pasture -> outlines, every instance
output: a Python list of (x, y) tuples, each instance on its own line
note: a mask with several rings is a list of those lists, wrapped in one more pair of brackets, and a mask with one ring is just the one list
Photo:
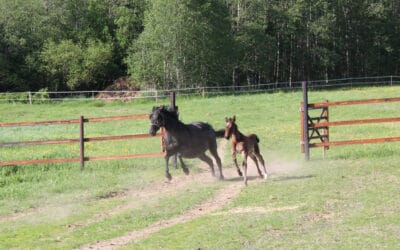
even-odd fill
[[(0, 249), (62, 249), (108, 247), (124, 249), (219, 249), (362, 248), (398, 248), (400, 233), (400, 143), (393, 143), (331, 147), (323, 160), (322, 149), (311, 149), (311, 161), (305, 162), (300, 150), (300, 115), (298, 111), (301, 99), (301, 92), (193, 98), (177, 97), (181, 120), (186, 123), (197, 121), (208, 121), (216, 130), (225, 127), (225, 117), (236, 115), (238, 127), (244, 133), (256, 133), (260, 139), (260, 148), (266, 162), (269, 179), (263, 180), (257, 177), (254, 166), (250, 165), (248, 187), (238, 178), (230, 154), (230, 144), (224, 139), (218, 139), (220, 155), (226, 180), (220, 181), (211, 177), (208, 167), (196, 159), (185, 159), (190, 171), (189, 177), (180, 170), (171, 168), (172, 182), (166, 182), (164, 175), (164, 160), (160, 158), (89, 162), (85, 164), (85, 170), (80, 172), (79, 163), (15, 166), (0, 168)], [(156, 102), (145, 100), (130, 103), (70, 102), (31, 105), (23, 104), (0, 104), (0, 122), (38, 121), (77, 118), (81, 115), (92, 117), (149, 113)], [(71, 125), (9, 128), (0, 128), (0, 142), (29, 140), (77, 138), (79, 125)], [(76, 157), (79, 153), (79, 144), (13, 147), (0, 148), (0, 160), (34, 159), (44, 157)], [(400, 87), (372, 87), (329, 91), (310, 91), (309, 102), (392, 97), (400, 97)], [(160, 138), (137, 141), (94, 142), (86, 144), (86, 154), (91, 156), (151, 152), (160, 150)], [(399, 123), (383, 123), (357, 126), (333, 127), (330, 132), (332, 140), (400, 136)], [(331, 120), (380, 117), (399, 117), (400, 103), (331, 108), (330, 113)], [(149, 122), (144, 120), (91, 124), (85, 130), (86, 136), (99, 136), (144, 133), (149, 131)]]

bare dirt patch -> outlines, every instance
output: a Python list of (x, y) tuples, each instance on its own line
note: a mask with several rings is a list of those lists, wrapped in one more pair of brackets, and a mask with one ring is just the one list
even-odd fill
[[(193, 208), (187, 211), (181, 215), (170, 219), (159, 221), (143, 229), (129, 232), (122, 236), (82, 246), (80, 249), (113, 249), (131, 243), (137, 242), (163, 229), (182, 223), (188, 222), (205, 215), (215, 214), (219, 210), (223, 208), (239, 195), (244, 186), (242, 178), (237, 176), (236, 169), (232, 167), (228, 168), (224, 167), (223, 171), (227, 185), (222, 188), (215, 196)], [(171, 182), (160, 183), (148, 188), (131, 192), (128, 194), (138, 198), (143, 197), (156, 196), (166, 192), (171, 193), (186, 187), (191, 183), (195, 182), (204, 183), (209, 183), (216, 180), (210, 177), (210, 171), (208, 166), (202, 163), (201, 168), (205, 170), (198, 174), (191, 174), (188, 176), (181, 176), (173, 178)], [(243, 213), (247, 212), (266, 213), (277, 211), (283, 211), (297, 209), (299, 206), (290, 206), (292, 207), (272, 208), (240, 208), (228, 211), (223, 213)], [(248, 170), (248, 175), (250, 178), (249, 185), (254, 182), (258, 183), (266, 180), (258, 177), (258, 173), (254, 164), (250, 160)], [(280, 164), (272, 168), (272, 164), (267, 164), (267, 170), (269, 173), (286, 172), (292, 171), (297, 168), (289, 166), (284, 168)], [(131, 205), (128, 204), (98, 215), (95, 220), (104, 218), (112, 214), (121, 212), (121, 210), (129, 209)], [(222, 139), (219, 143), (219, 155), (223, 156), (228, 142)], [(225, 162), (223, 165), (226, 166)]]
[(224, 215), (241, 214), (250, 213), (265, 214), (275, 212), (277, 212), (295, 210), (302, 206), (303, 205), (294, 205), (294, 206), (274, 207), (267, 208), (263, 207), (239, 207), (223, 212), (219, 212), (211, 214), (213, 215)]
[(273, 159), (269, 161), (268, 162), (268, 158), (266, 163), (268, 175), (269, 174), (289, 174), (294, 172), (300, 168), (301, 166), (299, 162), (286, 160), (280, 159)]
[(98, 99), (109, 101), (115, 100), (116, 99), (124, 101), (131, 101), (137, 94), (138, 88), (133, 87), (131, 83), (130, 85), (128, 78), (122, 77), (115, 80), (113, 84), (104, 89), (105, 92), (100, 93), (95, 97)]
[(188, 222), (197, 218), (211, 213), (216, 210), (220, 209), (228, 203), (235, 197), (240, 193), (241, 188), (243, 185), (238, 183), (234, 183), (227, 186), (222, 189), (212, 198), (188, 211), (181, 215), (167, 220), (163, 220), (155, 223), (146, 228), (141, 230), (137, 230), (129, 232), (122, 236), (115, 238), (99, 242), (89, 245), (84, 246), (79, 249), (113, 249), (125, 245), (129, 243), (133, 243), (141, 240), (163, 229), (182, 223)]
[[(225, 207), (240, 194), (241, 190), (245, 188), (242, 177), (237, 176), (236, 168), (232, 167), (232, 162), (223, 162), (223, 171), (225, 178), (224, 185), (214, 196), (200, 204), (178, 216), (165, 220), (159, 221), (143, 229), (131, 231), (119, 237), (97, 242), (80, 247), (79, 249), (113, 249), (134, 242), (140, 241), (161, 230), (178, 224), (188, 222), (205, 215), (211, 215), (223, 213), (229, 214), (252, 213), (270, 213), (276, 211), (283, 211), (297, 209), (298, 206), (275, 208), (251, 207), (237, 208), (223, 212), (218, 212)], [(123, 190), (120, 192), (113, 192), (96, 197), (96, 199), (117, 199), (123, 197), (129, 197), (127, 202), (111, 209), (96, 214), (84, 221), (69, 225), (68, 228), (73, 231), (137, 207), (143, 202), (156, 201), (162, 197), (169, 194), (173, 194), (187, 188), (194, 183), (202, 183), (207, 184), (219, 181), (215, 178), (211, 177), (210, 170), (207, 165), (202, 163), (200, 173), (191, 173), (188, 175), (179, 175), (173, 177), (172, 181), (166, 181), (154, 183), (138, 189)], [(289, 162), (283, 162), (275, 160), (270, 162), (268, 160), (266, 165), (269, 179), (265, 180), (259, 177), (254, 163), (250, 160), (248, 168), (249, 184), (264, 182), (269, 180), (273, 175), (283, 173), (289, 173), (297, 169), (299, 165)], [(59, 209), (55, 206), (45, 206), (3, 217), (0, 217), (0, 221), (11, 221), (41, 213), (47, 213), (46, 211)], [(228, 144), (227, 140), (220, 140), (218, 149), (220, 157), (224, 155)], [(59, 210), (65, 205), (60, 205)]]

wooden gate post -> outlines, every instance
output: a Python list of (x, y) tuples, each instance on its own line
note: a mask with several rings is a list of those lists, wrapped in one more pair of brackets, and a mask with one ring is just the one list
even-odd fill
[(175, 92), (170, 92), (170, 107), (171, 111), (176, 111), (176, 105)]
[[(327, 104), (326, 107), (323, 108), (323, 111), (322, 116), (329, 125), (329, 109), (328, 100), (326, 100), (325, 103)], [(325, 143), (329, 143), (329, 126), (327, 126), (322, 130), (324, 131), (323, 136), (323, 142)], [(323, 148), (323, 159), (325, 159), (326, 151), (326, 150), (330, 149), (328, 148), (330, 147), (325, 145)]]
[[(170, 92), (170, 111), (176, 112), (178, 115), (177, 111), (176, 100), (175, 95), (176, 97), (175, 92), (171, 91), (173, 92)], [(173, 157), (173, 162), (175, 167), (178, 168), (177, 161), (177, 154), (174, 154)]]
[(80, 167), (82, 171), (84, 168), (84, 160), (85, 162), (84, 153), (84, 117), (82, 116), (80, 116), (80, 148)]
[(303, 116), (303, 132), (304, 130), (302, 141), (301, 143), (304, 145), (304, 149), (305, 159), (306, 160), (308, 161), (310, 157), (309, 144), (309, 137), (308, 118), (308, 93), (307, 84), (304, 80), (302, 83), (303, 99), (303, 105), (302, 110)]

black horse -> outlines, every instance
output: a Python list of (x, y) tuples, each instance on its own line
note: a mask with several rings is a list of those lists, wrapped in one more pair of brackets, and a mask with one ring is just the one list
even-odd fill
[(215, 176), (213, 160), (204, 153), (208, 149), (215, 159), (220, 173), (219, 178), (222, 179), (224, 178), (222, 171), (221, 162), (217, 152), (217, 146), (216, 137), (223, 137), (223, 131), (214, 131), (211, 125), (201, 122), (196, 122), (189, 124), (185, 124), (179, 121), (177, 113), (173, 111), (170, 111), (163, 106), (160, 107), (154, 107), (149, 117), (151, 124), (149, 133), (154, 136), (161, 127), (163, 127), (165, 131), (164, 138), (166, 146), (165, 164), (166, 176), (170, 181), (172, 177), (169, 172), (168, 162), (170, 157), (177, 154), (185, 174), (189, 174), (189, 170), (181, 158), (198, 158), (206, 162), (210, 167), (212, 175)]

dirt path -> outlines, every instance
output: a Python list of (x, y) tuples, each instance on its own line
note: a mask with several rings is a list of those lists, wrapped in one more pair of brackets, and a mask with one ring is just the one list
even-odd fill
[(231, 200), (239, 194), (243, 184), (235, 183), (227, 186), (220, 190), (215, 196), (201, 204), (179, 216), (170, 219), (157, 222), (151, 225), (146, 228), (129, 232), (122, 236), (115, 238), (99, 242), (81, 247), (80, 249), (113, 249), (131, 243), (137, 242), (163, 229), (182, 223), (188, 222), (195, 219), (200, 217), (211, 213), (223, 207)]
[[(122, 236), (91, 244), (82, 246), (80, 249), (113, 249), (130, 243), (139, 241), (163, 229), (182, 223), (188, 222), (205, 215), (210, 214), (225, 207), (231, 200), (238, 196), (244, 186), (243, 182), (238, 177), (235, 169), (231, 167), (223, 169), (227, 185), (218, 191), (216, 195), (183, 214), (173, 218), (166, 220), (159, 221), (143, 229), (129, 232)], [(210, 177), (209, 167), (203, 164), (200, 167), (205, 170), (199, 174), (191, 174), (188, 176), (180, 176), (175, 178), (170, 182), (153, 186), (148, 190), (142, 190), (129, 194), (136, 196), (145, 196), (148, 198), (149, 196), (158, 194), (161, 192), (159, 191), (172, 193), (187, 186), (194, 181), (201, 183), (206, 183), (215, 182), (216, 180)], [(123, 210), (129, 208), (129, 205), (125, 205), (107, 213), (102, 214), (98, 216), (98, 219), (109, 216), (114, 213), (119, 213)], [(222, 156), (225, 154), (225, 149), (227, 145), (227, 141), (221, 140), (219, 144), (219, 155)], [(253, 166), (249, 166), (249, 176), (255, 176), (257, 172)], [(254, 179), (252, 178), (250, 182), (255, 182), (264, 181), (260, 178)]]
[[(214, 196), (190, 210), (178, 216), (165, 220), (159, 221), (143, 229), (131, 231), (121, 236), (114, 238), (82, 246), (78, 249), (114, 249), (132, 243), (140, 241), (161, 230), (178, 224), (188, 222), (205, 215), (215, 215), (227, 213), (232, 214), (253, 212), (251, 213), (268, 213), (276, 211), (296, 210), (301, 205), (276, 208), (252, 207), (238, 208), (224, 212), (218, 211), (223, 208), (238, 196), (243, 188), (245, 188), (241, 177), (238, 177), (235, 167), (225, 168), (223, 170), (226, 181), (226, 185)], [(198, 174), (191, 174), (187, 176), (180, 176), (176, 177), (170, 182), (164, 182), (143, 190), (131, 191), (128, 195), (135, 197), (146, 197), (146, 199), (153, 197), (159, 197), (159, 193), (173, 193), (186, 187), (194, 182), (207, 183), (218, 181), (210, 176), (209, 166), (202, 164), (200, 168), (205, 170)], [(297, 169), (298, 165), (294, 163), (288, 163), (276, 161), (267, 162), (267, 170), (269, 174), (289, 173)], [(248, 173), (250, 185), (264, 181), (262, 178), (258, 178), (258, 174), (252, 161), (249, 161)], [(133, 204), (128, 204), (120, 207), (115, 208), (111, 211), (100, 214), (92, 220), (99, 220), (111, 215), (119, 213), (123, 210), (130, 209)], [(221, 140), (218, 147), (219, 154), (223, 159), (228, 142), (225, 140)], [(223, 166), (231, 165), (231, 162), (225, 163), (223, 161)], [(94, 221), (88, 221), (89, 224)]]
[[(238, 177), (235, 167), (225, 167), (233, 164), (230, 162), (223, 162), (223, 172), (226, 180), (223, 186), (214, 196), (193, 208), (178, 216), (165, 220), (159, 221), (143, 229), (131, 231), (121, 236), (114, 238), (82, 246), (78, 249), (112, 249), (120, 247), (130, 243), (137, 242), (163, 229), (182, 223), (188, 222), (205, 215), (215, 215), (223, 213), (267, 213), (276, 211), (296, 209), (298, 207), (268, 208), (250, 207), (237, 209), (223, 212), (219, 211), (223, 208), (238, 196), (243, 188), (245, 188), (241, 177)], [(73, 225), (69, 225), (70, 230), (75, 230), (103, 220), (108, 217), (128, 211), (140, 205), (142, 201), (156, 201), (166, 194), (172, 194), (188, 188), (194, 182), (207, 184), (219, 181), (215, 178), (212, 179), (209, 168), (205, 163), (200, 166), (201, 170), (200, 173), (186, 175), (174, 176), (171, 182), (161, 182), (141, 189), (129, 190), (117, 193), (110, 194), (101, 198), (106, 199), (111, 199), (121, 197), (129, 197), (131, 201), (95, 215), (91, 218)], [(275, 174), (281, 172), (290, 172), (297, 168), (295, 165), (286, 164), (274, 162), (272, 164), (267, 161), (267, 170), (269, 174)], [(0, 222), (13, 220), (39, 212), (46, 211), (49, 207), (35, 208), (34, 210), (2, 218), (0, 216)], [(249, 179), (249, 185), (260, 182), (266, 181), (258, 177), (258, 174), (252, 161), (249, 161), (248, 173)], [(220, 140), (218, 148), (221, 159), (224, 158), (226, 147), (230, 146), (226, 140)]]

